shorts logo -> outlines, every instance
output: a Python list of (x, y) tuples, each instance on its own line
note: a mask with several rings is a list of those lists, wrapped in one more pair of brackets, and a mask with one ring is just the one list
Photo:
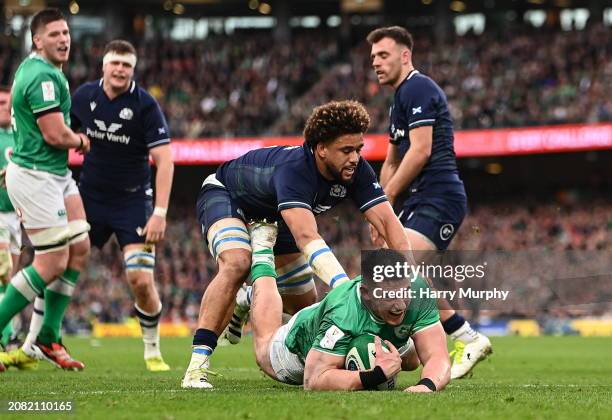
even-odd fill
[(58, 217), (65, 217), (66, 215), (66, 210), (64, 209), (59, 209), (57, 213)]
[(447, 240), (453, 235), (454, 231), (454, 226), (451, 224), (444, 224), (440, 229), (440, 238), (445, 241)]
[(337, 184), (336, 184), (331, 187), (330, 192), (330, 196), (334, 197), (343, 198), (346, 196), (347, 191), (345, 187), (341, 185)]
[(120, 112), (119, 117), (122, 119), (127, 120), (131, 120), (133, 117), (133, 111), (129, 108), (123, 108)]
[(401, 325), (395, 328), (394, 327), (394, 332), (397, 337), (402, 339), (407, 338), (409, 337), (410, 333), (410, 328), (406, 325)]

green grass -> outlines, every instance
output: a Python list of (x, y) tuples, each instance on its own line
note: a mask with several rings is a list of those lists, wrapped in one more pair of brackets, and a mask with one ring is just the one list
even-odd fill
[[(145, 371), (142, 359), (142, 345), (139, 339), (66, 339), (70, 351), (88, 364), (84, 372), (63, 372), (43, 363), (37, 371), (16, 371), (12, 369), (0, 375), (0, 399), (6, 408), (6, 400), (72, 400), (76, 408), (71, 418), (104, 419), (207, 419), (226, 418), (249, 419), (315, 419), (322, 418), (354, 420), (364, 418), (451, 418), (455, 419), (500, 418), (556, 418), (612, 419), (612, 338), (549, 337), (535, 338), (504, 337), (493, 339), (494, 352), (490, 359), (480, 364), (472, 378), (453, 382), (442, 393), (415, 395), (398, 391), (418, 381), (417, 372), (400, 374), (397, 391), (340, 393), (336, 392), (304, 392), (301, 388), (283, 385), (263, 376), (255, 365), (250, 342), (217, 349), (211, 366), (224, 376), (214, 379), (214, 391), (186, 390), (180, 389), (180, 381), (190, 354), (190, 339), (164, 339), (162, 343), (165, 359), (173, 368), (170, 372), (153, 374)], [(20, 418), (24, 416), (0, 412), (0, 418)], [(63, 418), (66, 414), (49, 417)]]

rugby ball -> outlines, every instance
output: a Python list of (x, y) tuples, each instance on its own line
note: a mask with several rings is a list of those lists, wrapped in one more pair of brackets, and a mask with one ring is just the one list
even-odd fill
[[(345, 359), (345, 369), (353, 371), (366, 371), (372, 369), (375, 365), (375, 336), (368, 334), (363, 334), (353, 339), (349, 345), (349, 351)], [(379, 385), (378, 390), (389, 390), (395, 388), (395, 376), (390, 378), (383, 384)], [(388, 348), (384, 342), (382, 343), (383, 351), (389, 352)]]

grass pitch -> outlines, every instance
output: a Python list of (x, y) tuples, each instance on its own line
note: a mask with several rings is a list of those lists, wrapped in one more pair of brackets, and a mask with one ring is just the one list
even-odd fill
[(35, 418), (137, 419), (313, 419), (412, 418), (451, 418), (455, 419), (502, 418), (559, 418), (612, 419), (612, 338), (549, 337), (535, 338), (502, 337), (493, 339), (494, 354), (478, 366), (472, 378), (454, 381), (442, 393), (414, 395), (399, 391), (419, 380), (418, 372), (399, 374), (397, 391), (377, 392), (304, 392), (301, 388), (283, 385), (265, 377), (256, 367), (249, 340), (236, 346), (219, 347), (215, 353), (212, 367), (224, 376), (212, 379), (214, 391), (184, 390), (179, 387), (190, 353), (190, 339), (164, 339), (161, 344), (165, 359), (172, 367), (171, 372), (152, 374), (145, 370), (140, 339), (111, 338), (98, 340), (68, 338), (66, 342), (72, 353), (88, 365), (84, 372), (62, 372), (43, 362), (37, 371), (17, 371), (13, 369), (0, 375), (0, 418), (22, 418), (26, 416), (6, 412), (7, 401), (73, 401), (75, 412), (52, 415), (29, 414)]

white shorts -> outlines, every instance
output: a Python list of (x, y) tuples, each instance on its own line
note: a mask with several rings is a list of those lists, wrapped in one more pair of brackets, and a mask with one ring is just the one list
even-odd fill
[(6, 181), (9, 197), (21, 222), (26, 229), (37, 229), (64, 226), (68, 223), (64, 198), (70, 195), (79, 195), (79, 190), (69, 170), (66, 175), (61, 176), (42, 171), (27, 169), (10, 162), (7, 168)]
[(288, 323), (279, 328), (272, 338), (269, 348), (269, 354), (272, 367), (278, 380), (284, 383), (294, 385), (299, 385), (303, 384), (304, 367), (304, 363), (299, 356), (291, 352), (285, 345), (285, 340), (295, 320), (295, 314)]
[(8, 243), (10, 252), (15, 255), (21, 255), (22, 235), (20, 221), (15, 212), (0, 212), (0, 243)]

